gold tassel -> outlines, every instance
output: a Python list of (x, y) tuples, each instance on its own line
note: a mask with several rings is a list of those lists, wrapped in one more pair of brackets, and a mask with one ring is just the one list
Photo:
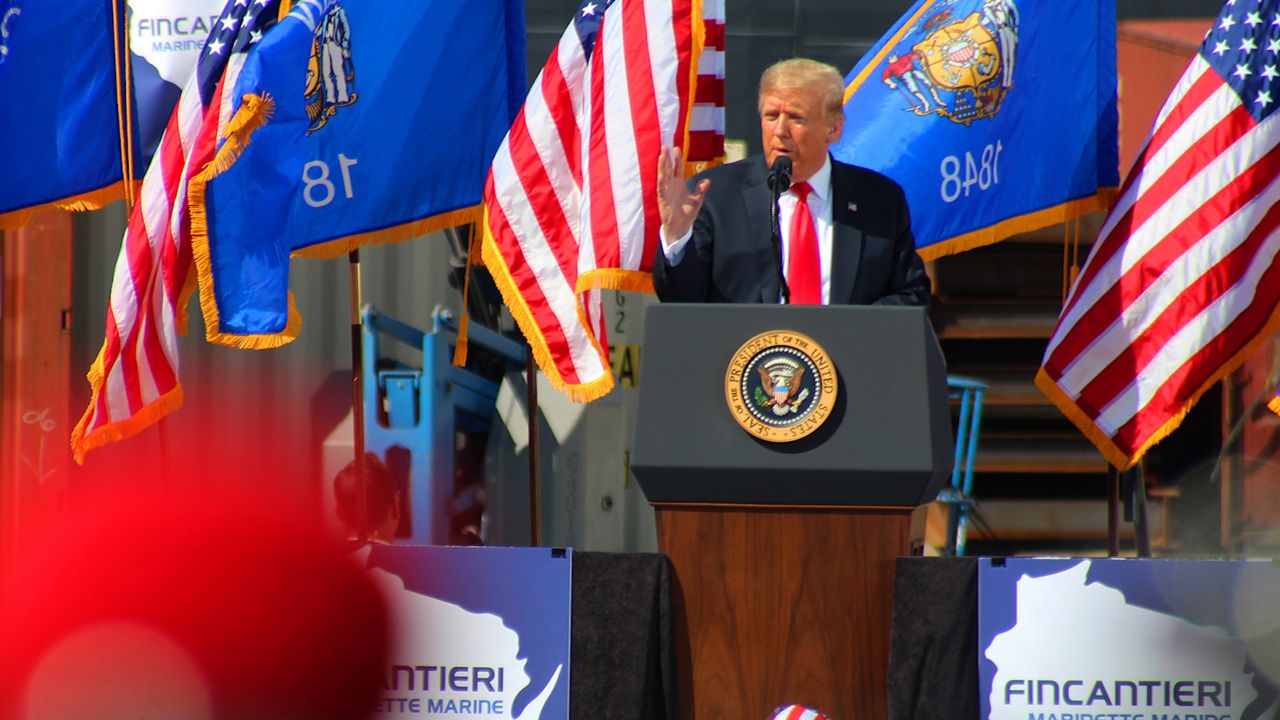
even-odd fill
[[(127, 215), (131, 215), (135, 202), (133, 178), (132, 147), (132, 115), (131, 64), (128, 60), (130, 56), (129, 51), (128, 32), (121, 36), (119, 23), (113, 21), (122, 15), (119, 0), (112, 0), (113, 20), (112, 26), (113, 32), (114, 60), (116, 64), (115, 83), (116, 89), (118, 137), (120, 143), (122, 179)], [(123, 68), (124, 78), (119, 74)]]
[(464, 269), (464, 283), (462, 293), (462, 307), (455, 346), (453, 365), (457, 367), (462, 367), (466, 364), (468, 352), (469, 312), (468, 304), (470, 283), (473, 265), (480, 258), (481, 236), (476, 223), (472, 223), (469, 228), (467, 257)]

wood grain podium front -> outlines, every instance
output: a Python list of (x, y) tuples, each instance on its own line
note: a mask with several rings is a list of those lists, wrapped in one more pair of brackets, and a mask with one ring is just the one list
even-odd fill
[[(888, 661), (896, 557), (908, 555), (923, 532), (923, 507), (933, 500), (951, 467), (953, 445), (942, 356), (924, 308), (662, 305), (648, 307), (631, 469), (657, 514), (659, 549), (672, 561), (679, 720), (766, 720), (777, 706), (804, 704), (840, 720), (886, 720)], [(737, 419), (748, 402), (766, 408), (776, 401), (776, 387), (756, 387), (757, 368), (792, 361), (816, 345), (825, 359), (810, 360), (808, 377), (818, 375), (838, 388), (825, 421), (808, 435), (785, 442), (751, 432)], [(773, 349), (774, 337), (804, 352)], [(758, 422), (784, 426), (766, 414)]]
[(659, 548), (672, 562), (680, 718), (765, 720), (776, 705), (794, 703), (812, 707), (834, 718), (882, 719), (887, 717), (887, 675), (895, 558), (908, 552), (912, 539), (911, 509), (688, 506), (656, 505)]

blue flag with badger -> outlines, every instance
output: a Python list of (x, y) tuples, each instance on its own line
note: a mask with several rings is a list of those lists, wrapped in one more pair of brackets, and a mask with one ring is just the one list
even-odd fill
[(0, 0), (0, 168), (0, 229), (21, 227), (37, 208), (52, 204), (69, 209), (91, 209), (123, 196), (124, 158), (129, 155), (120, 126), (129, 127), (127, 73), (121, 72), (124, 54), (124, 18), (122, 6), (109, 0)]
[(846, 76), (844, 135), (831, 151), (836, 159), (876, 170), (896, 180), (907, 192), (919, 254), (927, 260), (1000, 241), (1010, 235), (1049, 226), (1108, 206), (1118, 184), (1115, 0), (919, 0)]
[(193, 242), (208, 340), (238, 347), (277, 347), (295, 338), (300, 324), (287, 286), (290, 257), (335, 257), (363, 244), (403, 240), (446, 227), (477, 222), (488, 165), (523, 101), (526, 87), (523, 3), (519, 0), (420, 0), (410, 3), (384, 1), (302, 0), (250, 50), (231, 96), (239, 103), (217, 157), (190, 185)]

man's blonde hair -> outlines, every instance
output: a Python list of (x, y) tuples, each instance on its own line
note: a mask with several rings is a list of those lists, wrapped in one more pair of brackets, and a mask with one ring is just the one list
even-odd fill
[(840, 116), (843, 111), (844, 78), (836, 68), (828, 64), (805, 58), (793, 58), (780, 61), (767, 68), (761, 76), (758, 93), (758, 110), (762, 105), (765, 94), (771, 91), (780, 90), (812, 89), (818, 91), (822, 98), (822, 107), (825, 119)]

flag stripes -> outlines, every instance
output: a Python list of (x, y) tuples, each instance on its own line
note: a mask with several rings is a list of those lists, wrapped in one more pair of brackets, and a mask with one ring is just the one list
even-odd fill
[(82, 463), (88, 450), (135, 434), (180, 406), (183, 395), (178, 373), (177, 333), (186, 331), (186, 307), (194, 282), (187, 190), (189, 179), (210, 161), (229, 118), (227, 88), (232, 86), (250, 41), (278, 18), (278, 0), (241, 0), (225, 8), (182, 92), (144, 179), (138, 203), (134, 207), (115, 268), (103, 347), (87, 375), (92, 389), (90, 404), (72, 433), (71, 444), (76, 461)]
[(709, 165), (721, 162), (725, 159), (724, 137), (725, 129), (725, 23), (724, 0), (704, 0), (702, 4), (703, 25), (705, 29), (704, 47), (698, 59), (697, 74), (694, 102), (689, 122), (689, 140), (686, 155), (686, 162)]
[[(1219, 61), (1221, 41), (1232, 22), (1213, 30), (1168, 99), (1066, 303), (1035, 381), (1117, 467), (1127, 468), (1173, 429), (1203, 392), (1242, 362), (1261, 340), (1274, 332), (1280, 320), (1280, 269), (1273, 264), (1280, 246), (1280, 127), (1267, 91), (1247, 81), (1254, 58), (1246, 41), (1239, 56)], [(1257, 58), (1257, 63), (1271, 63), (1265, 74), (1275, 77), (1274, 59)], [(1223, 16), (1236, 11), (1228, 3)]]
[(776, 710), (770, 720), (827, 720), (826, 716), (810, 708), (798, 705), (790, 705)]
[(591, 400), (612, 388), (599, 288), (651, 290), (650, 272), (660, 227), (656, 205), (656, 170), (659, 148), (683, 142), (695, 83), (693, 61), (701, 47), (702, 29), (693, 0), (586, 0), (562, 36), (495, 157), (485, 187), (485, 235), (482, 254), (516, 320), (530, 342), (536, 359), (553, 384), (578, 400)]

